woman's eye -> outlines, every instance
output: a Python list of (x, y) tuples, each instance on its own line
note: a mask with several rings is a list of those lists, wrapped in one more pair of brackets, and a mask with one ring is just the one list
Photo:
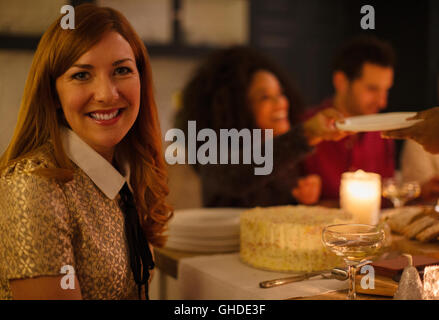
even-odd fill
[(82, 81), (87, 80), (89, 79), (90, 75), (88, 72), (79, 72), (72, 75), (72, 79), (78, 80)]
[(132, 71), (130, 68), (126, 67), (119, 67), (115, 69), (115, 74), (118, 75), (125, 75), (133, 72)]

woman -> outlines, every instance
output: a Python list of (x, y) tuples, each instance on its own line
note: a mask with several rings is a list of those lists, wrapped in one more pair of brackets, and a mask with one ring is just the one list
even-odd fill
[(146, 297), (150, 270), (154, 265), (148, 245), (163, 246), (165, 239), (162, 233), (172, 213), (165, 201), (168, 192), (158, 119), (152, 88), (151, 68), (145, 47), (126, 19), (116, 10), (88, 5), (75, 7), (75, 30), (65, 30), (60, 27), (60, 18), (51, 25), (39, 43), (26, 84), (17, 124), (10, 144), (1, 159), (0, 190), (0, 299), (135, 299), (141, 296)]
[(268, 175), (254, 175), (253, 165), (242, 164), (238, 165), (197, 165), (195, 168), (201, 177), (203, 204), (207, 206), (237, 206), (244, 207), (276, 205), (297, 203), (312, 204), (318, 200), (320, 189), (320, 180), (316, 175), (299, 179), (299, 169), (298, 164), (303, 157), (312, 150), (312, 146), (324, 139), (339, 139), (345, 135), (336, 130), (333, 124), (335, 120), (341, 118), (340, 114), (332, 109), (324, 110), (303, 124), (299, 124), (299, 117), (302, 111), (299, 96), (281, 70), (266, 57), (250, 48), (242, 47), (235, 47), (215, 52), (201, 65), (182, 92), (182, 109), (178, 112), (176, 126), (184, 130), (187, 136), (187, 124), (189, 120), (195, 120), (197, 129), (211, 128), (218, 132), (221, 129), (273, 129), (273, 172)]

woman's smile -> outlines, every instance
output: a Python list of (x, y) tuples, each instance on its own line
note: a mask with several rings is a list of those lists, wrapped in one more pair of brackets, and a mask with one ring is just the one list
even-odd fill
[(125, 110), (121, 108), (117, 109), (112, 108), (114, 109), (104, 110), (99, 110), (88, 113), (87, 112), (87, 116), (91, 118), (94, 122), (100, 125), (112, 125), (116, 123), (121, 117), (123, 110)]

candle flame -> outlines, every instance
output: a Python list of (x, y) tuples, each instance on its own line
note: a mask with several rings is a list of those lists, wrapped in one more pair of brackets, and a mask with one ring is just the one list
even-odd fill
[(377, 188), (375, 184), (366, 184), (363, 182), (351, 181), (351, 183), (347, 186), (348, 188), (348, 192), (358, 198), (363, 199), (373, 199), (376, 197), (377, 193)]

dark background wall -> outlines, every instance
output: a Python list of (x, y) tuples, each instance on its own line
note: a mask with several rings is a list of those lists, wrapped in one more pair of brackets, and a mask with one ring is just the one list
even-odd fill
[(261, 49), (273, 57), (288, 70), (298, 86), (307, 102), (311, 104), (317, 103), (324, 97), (331, 93), (330, 80), (331, 76), (330, 69), (332, 54), (347, 35), (348, 31), (346, 24), (345, 13), (346, 9), (341, 1), (334, 1), (316, 0), (312, 1), (290, 0), (279, 0), (271, 1), (257, 0), (250, 2), (250, 45)]
[[(278, 62), (284, 66), (295, 80), (302, 92), (307, 103), (316, 104), (325, 97), (332, 94), (331, 75), (331, 62), (337, 48), (351, 37), (361, 33), (370, 33), (388, 41), (394, 46), (398, 58), (395, 74), (395, 83), (390, 93), (388, 111), (420, 110), (437, 104), (437, 83), (439, 52), (439, 0), (405, 1), (384, 0), (376, 1), (342, 0), (313, 0), (309, 1), (297, 0), (251, 0), (250, 5), (250, 44), (261, 49), (276, 58)], [(375, 30), (361, 30), (360, 21), (363, 16), (360, 12), (361, 7), (367, 4), (375, 7)]]
[[(369, 33), (390, 42), (396, 51), (397, 58), (394, 85), (390, 92), (387, 111), (417, 111), (438, 105), (439, 41), (439, 0), (404, 1), (386, 0), (375, 1), (345, 0), (313, 0), (309, 1), (297, 0), (251, 0), (250, 5), (250, 44), (274, 57), (280, 64), (286, 68), (300, 90), (308, 106), (317, 104), (323, 99), (332, 95), (333, 91), (331, 80), (331, 63), (336, 50), (349, 38), (362, 33)], [(362, 30), (360, 24), (363, 15), (359, 12), (363, 5), (372, 5), (375, 10), (375, 30)], [(400, 153), (402, 142), (397, 142), (397, 160)]]

